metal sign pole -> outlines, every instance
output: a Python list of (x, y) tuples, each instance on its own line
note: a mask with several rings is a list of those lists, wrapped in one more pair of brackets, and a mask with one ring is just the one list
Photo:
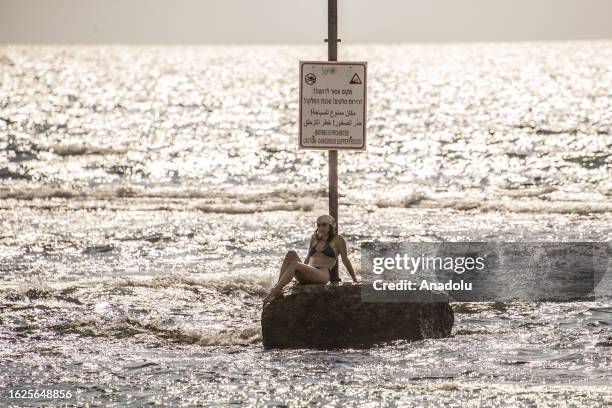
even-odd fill
[[(338, 150), (328, 150), (329, 182), (329, 214), (336, 219), (337, 225), (339, 227), (338, 216)], [(328, 61), (337, 61), (337, 42), (339, 41), (337, 37), (337, 0), (328, 0), (328, 37), (326, 40), (328, 44)]]

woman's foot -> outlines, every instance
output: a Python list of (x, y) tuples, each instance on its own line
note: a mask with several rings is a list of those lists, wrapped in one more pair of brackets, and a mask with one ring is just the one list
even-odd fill
[(274, 287), (270, 292), (264, 299), (263, 302), (263, 306), (264, 306), (269, 303), (273, 300), (278, 296), (279, 296), (282, 291), (282, 287), (281, 289)]

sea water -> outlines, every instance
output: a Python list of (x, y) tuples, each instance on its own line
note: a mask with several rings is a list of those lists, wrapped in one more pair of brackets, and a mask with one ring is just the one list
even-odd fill
[[(450, 338), (386, 344), (364, 350), (319, 351), (305, 350), (264, 351), (260, 340), (261, 301), (277, 277), (283, 256), (292, 248), (303, 258), (318, 215), (327, 212), (327, 157), (325, 152), (297, 150), (299, 60), (325, 60), (325, 45), (304, 46), (133, 47), (129, 46), (0, 46), (0, 386), (4, 388), (69, 386), (79, 392), (80, 405), (109, 406), (240, 404), (370, 406), (601, 406), (612, 401), (612, 279), (608, 273), (586, 302), (524, 302), (454, 303), (455, 325)], [(359, 274), (361, 242), (430, 241), (610, 241), (612, 221), (612, 41), (542, 43), (341, 45), (339, 59), (368, 62), (368, 151), (339, 153), (340, 232), (348, 243), (350, 260)], [(3, 393), (0, 404), (16, 403)]]

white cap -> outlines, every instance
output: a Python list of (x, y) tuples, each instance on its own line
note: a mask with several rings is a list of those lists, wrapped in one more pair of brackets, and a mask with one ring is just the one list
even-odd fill
[(317, 218), (317, 223), (322, 222), (324, 222), (330, 224), (331, 226), (335, 226), (335, 219), (330, 215), (324, 214), (326, 215), (322, 215)]

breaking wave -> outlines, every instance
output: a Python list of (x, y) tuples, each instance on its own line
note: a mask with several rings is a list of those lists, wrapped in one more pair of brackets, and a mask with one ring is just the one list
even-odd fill
[(109, 320), (95, 315), (93, 316), (84, 316), (76, 320), (54, 325), (50, 329), (56, 333), (63, 335), (75, 334), (86, 337), (131, 338), (149, 335), (177, 344), (193, 344), (205, 346), (223, 346), (256, 344), (261, 342), (261, 330), (259, 325), (221, 330), (213, 330), (207, 331), (189, 328), (182, 325), (170, 325), (157, 319), (149, 319), (130, 316), (123, 316), (114, 320)]
[(59, 156), (69, 156), (92, 155), (104, 155), (125, 154), (127, 151), (127, 149), (118, 149), (102, 147), (98, 147), (85, 145), (78, 145), (61, 145), (50, 147), (49, 151)]
[[(263, 275), (248, 275), (244, 274), (228, 280), (226, 276), (213, 276), (202, 278), (169, 275), (152, 278), (131, 278), (112, 280), (55, 288), (42, 283), (25, 283), (17, 287), (3, 289), (0, 293), (0, 304), (6, 313), (27, 313), (19, 318), (24, 321), (17, 330), (21, 336), (27, 336), (41, 330), (61, 335), (78, 335), (84, 337), (100, 337), (120, 339), (130, 338), (136, 341), (156, 342), (160, 339), (173, 343), (212, 346), (248, 345), (261, 342), (260, 324), (221, 329), (204, 323), (197, 327), (187, 324), (193, 321), (197, 324), (198, 315), (176, 321), (174, 316), (158, 313), (160, 299), (158, 290), (172, 289), (172, 293), (193, 294), (193, 287), (198, 287), (197, 293), (201, 296), (201, 308), (217, 307), (214, 302), (221, 294), (224, 298), (247, 299), (246, 307), (259, 307), (259, 299), (267, 294), (268, 279)], [(125, 307), (123, 300), (138, 295), (139, 308)], [(186, 317), (195, 312), (184, 303), (176, 303), (171, 307), (183, 309)], [(149, 294), (143, 294), (140, 290), (126, 291), (125, 288), (147, 288), (155, 290)], [(190, 302), (187, 298), (179, 302)], [(35, 323), (28, 322), (31, 318)]]
[(134, 201), (141, 205), (138, 210), (194, 210), (213, 213), (237, 214), (270, 211), (294, 211), (298, 210), (309, 211), (314, 207), (315, 198), (322, 196), (323, 190), (302, 191), (298, 194), (290, 189), (282, 189), (254, 192), (238, 192), (226, 190), (206, 190), (171, 188), (150, 188), (127, 186), (107, 186), (92, 188), (30, 187), (6, 186), (0, 188), (0, 200), (24, 200), (19, 205), (24, 206), (51, 208), (66, 208), (66, 203), (45, 201), (49, 199), (72, 199), (70, 208), (74, 209), (105, 208), (135, 208)]
[(191, 277), (179, 275), (169, 275), (152, 278), (125, 278), (113, 283), (113, 287), (143, 287), (156, 289), (167, 288), (197, 286), (215, 290), (224, 294), (241, 293), (245, 293), (252, 296), (262, 297), (266, 295), (269, 287), (269, 276), (262, 274), (258, 275), (254, 274), (238, 274), (232, 275), (229, 281), (227, 274), (210, 274), (206, 277)]
[[(437, 199), (433, 199), (424, 195), (411, 194), (401, 199), (379, 199), (375, 204), (381, 208), (391, 207), (438, 208), (450, 208), (463, 211), (473, 210), (486, 211), (504, 211), (520, 213), (552, 213), (579, 214), (602, 213), (612, 212), (612, 202), (608, 201), (594, 201), (590, 202), (582, 201), (549, 201), (537, 199), (512, 200), (496, 199), (447, 198)], [(519, 192), (515, 197), (529, 197), (539, 194), (533, 193), (526, 193), (521, 196)]]

